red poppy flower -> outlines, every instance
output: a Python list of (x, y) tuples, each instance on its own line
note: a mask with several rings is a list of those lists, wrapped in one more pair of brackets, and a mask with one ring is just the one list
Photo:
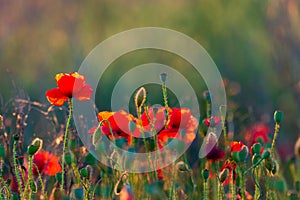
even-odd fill
[(234, 141), (230, 143), (231, 151), (232, 152), (237, 152), (241, 151), (243, 146), (245, 146), (242, 142), (238, 141), (240, 142), (236, 141)]
[[(57, 173), (62, 171), (61, 166), (56, 156), (46, 151), (40, 151), (34, 155), (33, 162), (37, 167), (39, 171), (40, 174), (45, 174), (49, 176), (53, 176)], [(33, 166), (33, 174), (36, 175), (38, 174), (36, 170), (36, 167)]]
[(234, 171), (236, 170), (236, 166), (237, 166), (235, 161), (232, 161), (228, 160), (222, 165), (221, 170), (222, 172), (226, 167), (229, 171), (229, 175), (225, 180), (223, 183), (223, 185), (226, 185), (230, 183), (230, 179), (231, 179), (233, 175), (234, 179), (234, 184), (235, 182), (235, 181), (238, 176), (238, 174)]
[(210, 126), (214, 127), (220, 123), (221, 121), (220, 117), (210, 117), (212, 118), (207, 118), (203, 120), (206, 126), (209, 127)]
[[(158, 107), (160, 108), (154, 107), (155, 108), (150, 107), (152, 108), (148, 108), (147, 112), (145, 111), (141, 116), (141, 120), (144, 131), (148, 132), (152, 130), (151, 123), (153, 123), (154, 124), (154, 128), (156, 132), (157, 132), (161, 131), (164, 127), (166, 118), (165, 109), (164, 107)], [(140, 124), (138, 121), (137, 124)]]
[(58, 87), (47, 91), (46, 94), (48, 101), (52, 104), (56, 106), (62, 106), (67, 99), (74, 97), (81, 101), (85, 101), (89, 100), (92, 94), (92, 89), (90, 85), (85, 83), (86, 80), (84, 76), (76, 72), (69, 73), (71, 74), (63, 73), (57, 74), (55, 77), (56, 82)]
[(270, 128), (266, 125), (263, 123), (257, 123), (249, 129), (246, 135), (246, 142), (247, 140), (250, 144), (251, 145), (255, 143), (256, 142), (261, 142), (265, 144), (266, 143), (270, 142), (269, 134), (270, 132)]

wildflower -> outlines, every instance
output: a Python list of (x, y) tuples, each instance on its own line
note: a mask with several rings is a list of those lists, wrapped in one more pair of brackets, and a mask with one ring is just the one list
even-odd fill
[(269, 127), (263, 123), (257, 123), (249, 129), (246, 135), (246, 142), (247, 140), (250, 144), (251, 145), (257, 142), (259, 142), (263, 144), (269, 143), (270, 141), (269, 135), (270, 131)]
[[(33, 160), (33, 164), (37, 166), (38, 169), (40, 174), (45, 174), (49, 176), (53, 176), (57, 173), (62, 171), (61, 166), (59, 163), (58, 158), (54, 155), (46, 151), (38, 151), (34, 156)], [(33, 174), (36, 175), (38, 174), (36, 170), (36, 167), (33, 166)]]
[(249, 151), (248, 147), (241, 142), (240, 142), (235, 141), (230, 143), (231, 149), (231, 156), (234, 161), (238, 162), (242, 161), (241, 162), (245, 161), (248, 155)]
[(47, 91), (46, 96), (49, 102), (54, 105), (57, 106), (62, 106), (66, 100), (70, 99), (70, 98), (74, 97), (80, 101), (86, 101), (90, 99), (92, 93), (92, 89), (90, 85), (85, 83), (86, 79), (85, 76), (82, 75), (76, 72), (75, 72), (68, 73), (61, 73), (56, 75), (55, 78), (58, 87)]
[(211, 118), (207, 118), (203, 120), (206, 126), (209, 127), (209, 126), (214, 127), (218, 125), (221, 121), (221, 118), (219, 117), (209, 117)]

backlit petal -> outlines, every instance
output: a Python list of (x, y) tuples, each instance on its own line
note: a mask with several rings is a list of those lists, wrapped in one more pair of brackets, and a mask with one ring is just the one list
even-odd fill
[(56, 106), (61, 106), (65, 103), (64, 102), (69, 98), (63, 94), (60, 90), (61, 89), (55, 88), (54, 89), (48, 90), (46, 93), (47, 100), (52, 104)]

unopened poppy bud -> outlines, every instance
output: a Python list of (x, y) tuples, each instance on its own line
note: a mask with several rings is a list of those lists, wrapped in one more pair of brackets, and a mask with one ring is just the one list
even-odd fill
[(5, 156), (5, 147), (2, 145), (0, 145), (0, 158), (2, 158), (2, 160)]
[(261, 156), (258, 154), (254, 154), (252, 157), (252, 163), (253, 165), (257, 165), (260, 161), (261, 160)]
[(67, 165), (71, 165), (72, 163), (73, 158), (73, 154), (70, 152), (66, 152), (64, 156), (65, 161)]
[(88, 178), (89, 177), (89, 173), (87, 169), (86, 168), (82, 168), (80, 171), (80, 173), (84, 178)]
[(209, 176), (210, 173), (208, 169), (204, 169), (202, 172), (202, 177), (204, 178), (205, 182), (208, 180)]
[(229, 169), (227, 168), (226, 168), (222, 170), (219, 175), (219, 179), (222, 184), (226, 179), (227, 178), (229, 173)]
[(282, 111), (276, 110), (274, 113), (274, 120), (276, 123), (280, 123), (282, 120), (284, 116), (284, 113)]
[(37, 192), (37, 188), (36, 184), (32, 179), (29, 184), (30, 186), (31, 191), (35, 193)]
[(247, 159), (249, 152), (249, 150), (247, 146), (245, 145), (244, 145), (241, 150), (241, 151), (238, 152), (239, 157), (239, 161), (242, 162), (243, 162)]
[(167, 77), (167, 73), (164, 72), (160, 74), (160, 78), (163, 83), (166, 84)]
[(279, 166), (278, 163), (274, 160), (272, 161), (273, 163), (273, 167), (272, 171), (271, 171), (274, 176), (279, 170)]
[(204, 99), (208, 102), (211, 103), (211, 95), (209, 91), (204, 91), (203, 94)]
[(264, 161), (264, 162), (266, 169), (269, 169), (267, 170), (271, 172), (272, 171), (274, 166), (273, 165), (273, 160), (269, 157), (267, 157)]
[(252, 155), (253, 154), (260, 154), (262, 147), (261, 143), (254, 143), (251, 148)]
[(135, 99), (135, 104), (137, 108), (139, 108), (143, 106), (146, 100), (146, 91), (144, 87), (142, 87), (136, 92)]
[(181, 172), (188, 171), (188, 167), (187, 164), (182, 161), (179, 161), (176, 165), (176, 169)]
[(56, 173), (55, 177), (57, 182), (60, 183), (62, 179), (62, 174), (63, 173), (60, 172)]
[(103, 135), (101, 127), (99, 127), (101, 126), (97, 127), (93, 135), (92, 142), (95, 146), (100, 140), (101, 139)]
[(17, 141), (19, 140), (19, 135), (18, 134), (14, 134), (13, 137), (14, 140)]
[(299, 137), (295, 144), (294, 148), (294, 152), (296, 156), (300, 159), (300, 137)]
[(39, 138), (35, 138), (32, 142), (30, 146), (29, 144), (27, 151), (30, 156), (32, 156), (38, 152), (42, 147), (43, 141)]
[(268, 150), (264, 150), (264, 152), (262, 154), (262, 158), (265, 159), (269, 157), (270, 157), (270, 152)]

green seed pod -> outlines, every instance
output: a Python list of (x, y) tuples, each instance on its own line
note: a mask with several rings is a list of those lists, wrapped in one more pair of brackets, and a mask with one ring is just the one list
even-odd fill
[(84, 193), (84, 192), (83, 188), (79, 187), (80, 188), (74, 188), (73, 191), (74, 195), (76, 199), (83, 199)]
[(259, 142), (255, 143), (252, 145), (251, 150), (252, 154), (260, 154), (262, 147), (261, 143), (257, 143)]
[(274, 113), (274, 121), (279, 124), (282, 120), (284, 116), (284, 113), (282, 111), (276, 110)]
[(204, 178), (205, 182), (208, 180), (209, 176), (210, 173), (208, 169), (204, 169), (202, 172), (202, 177)]
[(2, 160), (5, 156), (5, 147), (2, 145), (0, 145), (0, 158), (2, 158)]
[(278, 171), (279, 169), (279, 167), (278, 163), (274, 160), (273, 161), (273, 167), (272, 171), (271, 171), (274, 176)]
[(64, 156), (65, 161), (67, 165), (71, 165), (74, 158), (72, 153), (70, 152), (66, 152)]
[(245, 145), (244, 145), (241, 150), (241, 151), (238, 152), (239, 160), (241, 162), (245, 162), (248, 156), (249, 152), (249, 150), (247, 146)]
[(61, 183), (62, 178), (62, 174), (63, 173), (59, 172), (57, 173), (56, 173), (55, 177), (57, 182), (60, 183)]
[(87, 169), (86, 168), (82, 168), (80, 171), (80, 175), (81, 173), (82, 177), (87, 178), (89, 177), (89, 173)]
[(35, 138), (32, 142), (30, 146), (29, 144), (27, 151), (30, 156), (33, 156), (35, 154), (42, 148), (43, 140), (42, 140), (39, 138)]
[(264, 150), (264, 152), (262, 154), (262, 158), (265, 159), (269, 157), (270, 157), (270, 152), (268, 150)]
[(254, 154), (252, 157), (252, 163), (253, 165), (257, 165), (258, 163), (259, 161), (260, 163), (261, 157), (259, 154)]
[(264, 164), (267, 170), (270, 172), (272, 171), (274, 167), (273, 164), (273, 160), (269, 157), (268, 157), (264, 159)]
[(220, 173), (219, 175), (219, 179), (222, 184), (224, 181), (225, 181), (229, 174), (229, 169), (228, 168), (224, 168)]
[(19, 135), (18, 134), (14, 134), (13, 137), (14, 140), (17, 141), (19, 140)]
[(135, 104), (137, 108), (139, 108), (143, 106), (146, 100), (146, 91), (144, 87), (141, 87), (136, 93), (135, 97), (134, 101), (135, 99)]
[(29, 184), (30, 184), (30, 188), (34, 194), (35, 193), (37, 192), (37, 188), (36, 184), (32, 179)]

